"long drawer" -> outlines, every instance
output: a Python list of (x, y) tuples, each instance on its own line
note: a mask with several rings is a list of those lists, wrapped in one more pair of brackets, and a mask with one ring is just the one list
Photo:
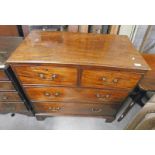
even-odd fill
[(98, 116), (107, 115), (111, 115), (111, 116), (116, 114), (119, 107), (120, 106), (116, 104), (114, 105), (96, 104), (85, 104), (67, 103), (68, 104), (62, 103), (58, 103), (40, 102), (35, 102), (37, 103), (33, 103), (34, 108), (37, 114), (38, 113), (45, 113), (62, 114), (63, 114), (82, 115), (93, 115)]
[(20, 101), (21, 101), (21, 98), (20, 98), (18, 93), (16, 92), (0, 92), (0, 101), (7, 102), (11, 101), (11, 102), (15, 101), (13, 102)]
[(16, 112), (23, 113), (28, 112), (28, 111), (25, 106), (23, 102), (0, 102), (0, 113), (7, 113), (12, 112), (10, 113)]
[(11, 81), (0, 81), (0, 91), (15, 91), (15, 89)]
[(3, 71), (5, 70), (0, 70), (0, 79), (1, 81), (8, 80), (9, 80), (5, 72)]
[(55, 87), (26, 87), (24, 88), (27, 94), (31, 101), (52, 101), (71, 102), (77, 102), (84, 103), (88, 102), (89, 103), (110, 103), (108, 104), (119, 102), (124, 100), (128, 94), (128, 91), (107, 90), (95, 89), (77, 88), (73, 88)]
[(83, 70), (82, 76), (82, 80), (81, 85), (84, 87), (88, 87), (105, 88), (109, 88), (132, 89), (137, 83), (141, 77), (142, 76), (141, 74), (137, 74), (132, 72), (119, 71), (105, 70), (91, 70), (87, 69), (89, 70)]
[(60, 67), (56, 67), (48, 65), (28, 65), (24, 66), (14, 66), (14, 69), (18, 77), (22, 84), (35, 84), (40, 85), (38, 84), (50, 85), (75, 86), (77, 83), (77, 69), (75, 68)]

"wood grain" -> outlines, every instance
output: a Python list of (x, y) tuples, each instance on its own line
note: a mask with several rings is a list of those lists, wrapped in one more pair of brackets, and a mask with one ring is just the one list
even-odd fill
[(15, 91), (15, 89), (11, 81), (0, 81), (0, 91)]
[(18, 30), (17, 25), (0, 25), (0, 36), (19, 36), (19, 34)]
[[(22, 38), (20, 37), (0, 37), (0, 64), (1, 68), (0, 73), (0, 113), (4, 114), (7, 113), (15, 113), (15, 112), (28, 115), (32, 115), (32, 112), (28, 112), (28, 111), (26, 108), (19, 95), (16, 91), (12, 83), (5, 72), (7, 67), (6, 61), (9, 56), (13, 50), (17, 47), (22, 40)], [(10, 76), (12, 75), (11, 73)]]
[[(14, 69), (18, 77), (22, 84), (38, 84), (55, 85), (72, 86), (76, 86), (77, 82), (77, 69), (75, 68), (60, 67), (56, 67), (49, 65), (43, 65), (45, 66), (37, 65), (26, 65), (22, 66), (15, 66)], [(55, 76), (55, 78), (52, 77)]]
[(128, 72), (119, 71), (103, 70), (84, 70), (82, 76), (82, 80), (81, 85), (84, 87), (88, 87), (105, 88), (116, 88), (127, 89), (131, 89), (137, 84), (141, 77), (141, 74), (139, 74)]
[(152, 70), (148, 71), (142, 79), (139, 84), (140, 88), (147, 91), (155, 91), (155, 54), (142, 54), (142, 55)]
[(119, 105), (108, 105), (98, 104), (100, 105), (92, 104), (78, 104), (78, 105), (74, 103), (70, 103), (66, 104), (64, 103), (59, 103), (41, 102), (36, 102), (38, 103), (33, 103), (33, 105), (35, 109), (36, 113), (50, 113), (62, 115), (65, 114), (79, 115), (77, 114), (84, 115), (101, 116), (107, 115), (111, 116), (116, 115), (116, 113), (119, 107)]
[(7, 76), (4, 71), (5, 70), (0, 70), (0, 80), (2, 81), (9, 80)]
[(28, 112), (28, 111), (25, 106), (23, 102), (1, 102), (0, 100), (0, 113), (4, 114), (7, 113), (16, 113), (29, 114), (27, 113), (31, 114), (31, 112)]
[(6, 37), (6, 36), (4, 37), (0, 36), (0, 65), (4, 65), (5, 66), (6, 61), (10, 55), (12, 51), (13, 52), (16, 48), (19, 44), (20, 44), (23, 39), (22, 37)]
[(141, 70), (145, 72), (149, 68), (142, 56), (139, 53), (133, 46), (129, 39), (125, 36), (109, 35), (79, 33), (63, 32), (52, 32), (32, 31), (28, 36), (22, 43), (13, 53), (10, 57), (7, 62), (10, 63), (41, 63), (62, 64), (75, 65), (98, 66), (111, 67), (116, 68), (114, 67), (121, 68), (131, 70), (135, 69), (137, 71)]
[(133, 46), (127, 36), (109, 35), (79, 33), (65, 32), (50, 32), (32, 31), (14, 52), (7, 61), (12, 68), (20, 82), (26, 95), (34, 106), (37, 117), (43, 116), (65, 115), (101, 116), (109, 119), (107, 121), (112, 121), (115, 117), (123, 102), (128, 96), (131, 91), (138, 83), (141, 78), (150, 68), (137, 50)]
[(12, 102), (15, 101), (16, 102), (17, 101), (21, 101), (21, 99), (18, 94), (17, 92), (0, 92), (0, 101), (6, 102), (10, 102), (8, 101)]
[(31, 101), (57, 101), (66, 102), (85, 103), (103, 103), (114, 104), (112, 103), (118, 104), (125, 99), (128, 94), (128, 91), (107, 90), (95, 89), (74, 88), (56, 87), (25, 87), (26, 94), (27, 94)]

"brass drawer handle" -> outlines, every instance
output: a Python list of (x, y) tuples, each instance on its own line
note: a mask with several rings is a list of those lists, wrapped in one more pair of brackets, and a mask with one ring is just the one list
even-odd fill
[(47, 92), (45, 92), (44, 95), (47, 96), (51, 96), (51, 93)]
[[(52, 74), (51, 76), (51, 80), (55, 80), (58, 76), (57, 74)], [(39, 73), (38, 76), (42, 79), (46, 78), (45, 77), (45, 74), (41, 73)]]
[(41, 79), (44, 79), (45, 75), (42, 73), (40, 73), (38, 74)]
[(61, 110), (61, 108), (59, 107), (49, 107), (48, 109), (53, 112), (57, 112)]
[(2, 99), (3, 100), (7, 100), (9, 98), (7, 96), (3, 96)]
[(107, 81), (107, 78), (105, 77), (100, 78), (103, 80), (101, 81), (105, 81), (103, 82)]
[(59, 92), (55, 92), (54, 95), (56, 97), (60, 96), (62, 94)]
[[(61, 95), (61, 93), (60, 92), (56, 92), (52, 94), (53, 96), (57, 97)], [(44, 95), (47, 96), (51, 96), (51, 93), (49, 92), (44, 92)]]
[(114, 83), (118, 83), (118, 79), (116, 78), (114, 79), (113, 80)]
[(96, 97), (100, 99), (110, 98), (109, 97), (111, 96), (108, 94), (104, 95), (96, 94)]
[(103, 110), (100, 108), (92, 108), (92, 112), (101, 112)]
[(57, 74), (52, 74), (51, 76), (51, 80), (55, 80), (58, 76)]

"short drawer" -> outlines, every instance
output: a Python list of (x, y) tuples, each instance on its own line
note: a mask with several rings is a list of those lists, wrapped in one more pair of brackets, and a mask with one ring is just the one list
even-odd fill
[(18, 93), (16, 92), (0, 92), (0, 101), (6, 102), (10, 101), (14, 102), (12, 101), (21, 101), (21, 99)]
[(15, 91), (15, 89), (11, 81), (0, 81), (0, 91)]
[(101, 115), (99, 116), (106, 115), (110, 115), (108, 116), (116, 115), (117, 112), (119, 108), (119, 105), (108, 105), (98, 104), (100, 105), (92, 104), (85, 104), (67, 103), (58, 103), (40, 102), (36, 102), (38, 103), (33, 103), (34, 108), (37, 114), (38, 113), (45, 113), (62, 114), (66, 114), (79, 115), (83, 114), (84, 115)]
[(105, 102), (110, 104), (123, 101), (127, 96), (128, 95), (128, 91), (124, 91), (108, 90), (95, 89), (77, 88), (73, 88), (55, 87), (27, 87), (23, 88), (25, 89), (28, 96), (31, 101), (53, 101), (72, 102), (84, 103), (87, 102), (105, 103)]
[(27, 66), (15, 66), (14, 68), (17, 75), (22, 84), (29, 84), (46, 85), (58, 85), (71, 86), (75, 86), (77, 83), (77, 69), (75, 68), (60, 67), (56, 67), (48, 65), (42, 65), (44, 66), (38, 65), (29, 65)]
[(105, 88), (109, 88), (132, 89), (137, 83), (141, 77), (141, 74), (138, 74), (130, 72), (121, 71), (97, 70), (84, 70), (82, 74), (82, 80), (81, 85), (84, 87), (88, 87)]
[(3, 80), (1, 81), (5, 80), (9, 80), (9, 79), (4, 71), (5, 70), (0, 70), (0, 80)]
[(26, 107), (23, 102), (0, 102), (0, 113), (14, 113), (12, 112), (25, 113), (29, 111), (27, 110)]

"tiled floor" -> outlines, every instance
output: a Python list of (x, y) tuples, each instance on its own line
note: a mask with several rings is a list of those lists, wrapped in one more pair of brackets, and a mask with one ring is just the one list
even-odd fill
[[(105, 123), (105, 121), (103, 118), (85, 117), (53, 117), (47, 118), (43, 121), (38, 121), (33, 117), (28, 117), (24, 115), (17, 114), (13, 117), (12, 118), (10, 114), (0, 115), (0, 129), (7, 129), (28, 130), (26, 129), (32, 130), (36, 129), (37, 130), (51, 129), (58, 130), (73, 130), (71, 129), (84, 130), (86, 129), (91, 130), (107, 130), (124, 129), (128, 123), (132, 120), (135, 115), (140, 109), (141, 108), (137, 105), (135, 105), (125, 118), (120, 122), (117, 122), (116, 120), (111, 123)], [(120, 114), (122, 111), (121, 109)], [(119, 113), (118, 116), (120, 115)]]

